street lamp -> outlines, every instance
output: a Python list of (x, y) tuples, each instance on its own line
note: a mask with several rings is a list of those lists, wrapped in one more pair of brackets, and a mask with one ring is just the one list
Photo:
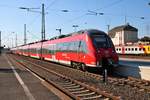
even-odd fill
[(61, 35), (61, 31), (63, 30), (59, 29), (56, 29), (56, 31), (59, 31), (59, 35)]
[(69, 10), (63, 9), (65, 10), (60, 10), (63, 12), (69, 12)]
[(75, 33), (77, 31), (77, 27), (80, 27), (78, 25), (74, 25), (71, 27), (74, 27)]

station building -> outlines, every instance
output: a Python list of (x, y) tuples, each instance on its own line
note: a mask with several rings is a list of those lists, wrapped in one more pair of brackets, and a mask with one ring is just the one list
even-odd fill
[(128, 24), (126, 24), (124, 25), (118, 26), (111, 29), (108, 33), (108, 34), (111, 38), (115, 46), (116, 44), (116, 46), (119, 45), (126, 45), (131, 43), (131, 44), (139, 42), (138, 41), (138, 29)]

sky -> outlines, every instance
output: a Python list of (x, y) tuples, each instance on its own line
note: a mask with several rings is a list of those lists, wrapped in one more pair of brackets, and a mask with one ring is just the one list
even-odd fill
[[(22, 45), (24, 42), (24, 24), (28, 25), (27, 26), (27, 43), (28, 43), (41, 40), (41, 13), (39, 13), (28, 11), (24, 9), (19, 9), (19, 7), (36, 8), (31, 10), (42, 12), (41, 11), (42, 7), (41, 7), (43, 3), (45, 6), (45, 19), (46, 39), (49, 39), (60, 34), (59, 33), (56, 29), (62, 29), (62, 34), (66, 34), (83, 29), (98, 29), (103, 31), (106, 32), (108, 31), (108, 25), (109, 25), (111, 29), (117, 26), (123, 25), (127, 23), (137, 28), (138, 30), (138, 37), (140, 38), (146, 36), (150, 36), (150, 5), (147, 4), (150, 2), (150, 0), (1, 0), (0, 5), (0, 29), (2, 36), (2, 45), (6, 45), (6, 47), (10, 47), (15, 46), (16, 42), (16, 33), (17, 35), (17, 45)], [(79, 25), (76, 29), (72, 26), (74, 25)], [(61, 10), (66, 10), (69, 12), (64, 12)]]

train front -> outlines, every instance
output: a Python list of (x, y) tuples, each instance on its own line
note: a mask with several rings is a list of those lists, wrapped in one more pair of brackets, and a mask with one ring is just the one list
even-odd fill
[(91, 42), (92, 48), (93, 46), (93, 51), (95, 60), (96, 66), (102, 68), (102, 69), (106, 69), (111, 71), (113, 67), (119, 66), (118, 65), (118, 56), (116, 52), (113, 44), (109, 36), (105, 33), (101, 31), (96, 30), (92, 30), (88, 32)]

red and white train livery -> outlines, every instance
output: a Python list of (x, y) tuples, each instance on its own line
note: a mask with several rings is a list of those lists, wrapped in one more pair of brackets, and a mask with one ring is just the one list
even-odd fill
[(89, 30), (85, 30), (70, 34), (67, 35), (60, 38), (60, 37), (55, 38), (45, 41), (38, 42), (20, 46), (16, 47), (11, 49), (12, 52), (21, 55), (28, 56), (42, 59), (65, 64), (71, 65), (73, 67), (80, 68), (84, 70), (89, 67), (97, 67), (110, 69), (114, 66), (117, 66), (118, 62), (118, 56), (116, 52), (113, 44), (110, 38), (107, 34), (102, 31), (100, 31), (95, 29), (91, 29)]

